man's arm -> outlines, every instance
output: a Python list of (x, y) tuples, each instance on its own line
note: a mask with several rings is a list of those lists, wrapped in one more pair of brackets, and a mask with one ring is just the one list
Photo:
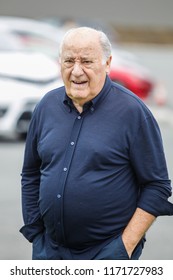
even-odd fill
[(125, 229), (122, 235), (122, 239), (126, 249), (129, 256), (130, 258), (131, 256), (133, 251), (138, 243), (141, 239), (152, 224), (156, 218), (155, 216), (139, 208), (137, 208), (135, 212)]
[(129, 256), (130, 258), (136, 246), (157, 217), (163, 215), (173, 215), (173, 205), (168, 200), (168, 198), (171, 194), (171, 181), (169, 180), (166, 162), (160, 130), (158, 125), (152, 114), (148, 112), (148, 117), (147, 114), (140, 126), (130, 150), (130, 160), (134, 170), (139, 185), (140, 191), (137, 203), (137, 207), (135, 212), (125, 229), (122, 235), (122, 239)]
[(37, 135), (36, 137), (37, 131), (37, 123), (35, 115), (35, 112), (34, 112), (27, 135), (27, 139), (26, 140), (24, 158), (21, 176), (22, 176), (21, 182), (22, 186), (21, 195), (22, 193), (22, 211), (23, 215), (24, 225), (20, 230), (21, 233), (31, 242), (32, 242), (35, 236), (40, 232), (44, 230), (44, 225), (42, 220), (38, 203), (39, 199), (40, 179), (41, 174), (40, 173), (41, 160), (38, 153), (37, 148)]

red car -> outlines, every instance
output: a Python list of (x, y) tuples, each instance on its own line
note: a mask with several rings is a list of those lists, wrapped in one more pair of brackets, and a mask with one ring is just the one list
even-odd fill
[[(110, 73), (109, 75), (112, 80), (122, 85), (130, 90), (142, 99), (143, 101), (148, 102), (148, 101), (153, 102), (159, 105), (163, 105), (166, 101), (165, 87), (159, 83), (155, 81), (148, 69), (138, 63), (134, 55), (124, 51), (119, 51), (118, 49), (114, 49), (113, 54), (113, 59)], [(156, 89), (157, 86), (157, 91)]]

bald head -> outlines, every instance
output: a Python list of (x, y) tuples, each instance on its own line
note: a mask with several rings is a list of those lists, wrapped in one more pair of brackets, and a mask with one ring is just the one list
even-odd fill
[(111, 44), (108, 38), (104, 32), (97, 30), (93, 28), (87, 27), (77, 27), (79, 28), (74, 28), (67, 31), (62, 41), (60, 46), (59, 53), (60, 59), (64, 47), (66, 44), (71, 45), (72, 48), (74, 43), (75, 44), (80, 41), (80, 45), (83, 42), (84, 47), (86, 45), (86, 41), (89, 42), (91, 43), (89, 44), (98, 44), (98, 47), (100, 47), (103, 53), (103, 58), (105, 62), (111, 55)]

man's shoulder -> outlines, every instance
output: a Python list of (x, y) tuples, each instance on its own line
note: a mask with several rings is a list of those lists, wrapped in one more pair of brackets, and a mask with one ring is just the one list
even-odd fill
[(60, 86), (62, 87), (55, 88), (45, 93), (40, 100), (40, 102), (38, 103), (43, 104), (48, 102), (54, 102), (56, 100), (61, 100), (64, 96), (65, 90), (64, 86)]
[(62, 87), (55, 88), (47, 92), (43, 97), (44, 98), (49, 98), (53, 96), (53, 97), (58, 96), (60, 96), (64, 94), (65, 90), (64, 86), (60, 86)]
[(43, 95), (40, 99), (36, 106), (34, 111), (36, 115), (41, 113), (43, 110), (45, 113), (46, 109), (47, 108), (55, 108), (57, 104), (61, 104), (59, 103), (63, 102), (65, 91), (64, 86), (56, 88), (55, 88), (51, 90), (44, 94)]
[(115, 108), (119, 111), (120, 110), (122, 110), (122, 113), (126, 115), (135, 115), (136, 117), (142, 114), (144, 116), (151, 116), (152, 114), (150, 110), (143, 100), (140, 99), (137, 95), (126, 88), (116, 83), (112, 82), (111, 93), (111, 102)]
[(140, 100), (138, 96), (131, 91), (125, 87), (117, 83), (113, 82), (112, 83), (112, 88), (113, 92), (117, 93), (119, 95), (120, 93), (120, 97), (124, 98), (128, 98), (127, 97), (133, 100), (133, 99), (138, 101)]

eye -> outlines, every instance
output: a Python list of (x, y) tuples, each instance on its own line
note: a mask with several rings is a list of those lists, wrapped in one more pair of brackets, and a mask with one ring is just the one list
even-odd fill
[(72, 59), (65, 59), (64, 61), (64, 65), (67, 67), (71, 67), (74, 63), (74, 60)]
[(91, 66), (93, 62), (90, 60), (84, 60), (83, 59), (82, 64), (87, 67), (91, 67)]
[(93, 62), (89, 60), (84, 60), (83, 63), (86, 64), (91, 64)]
[(74, 61), (71, 59), (67, 59), (63, 62), (68, 63), (72, 63)]

